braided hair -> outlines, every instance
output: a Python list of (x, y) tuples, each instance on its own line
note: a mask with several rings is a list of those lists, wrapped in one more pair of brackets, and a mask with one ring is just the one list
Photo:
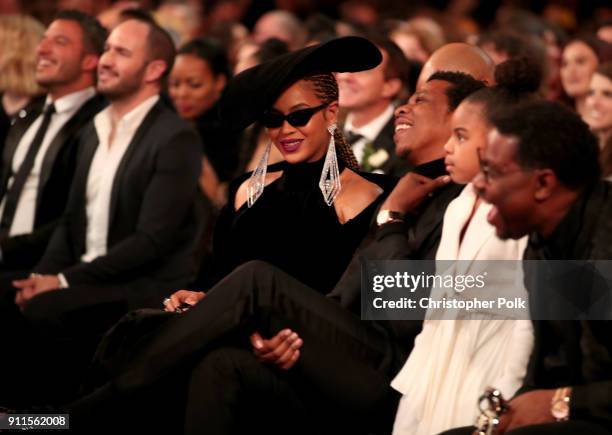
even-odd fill
[[(313, 85), (314, 91), (323, 104), (329, 104), (338, 100), (339, 91), (336, 80), (332, 73), (321, 73), (302, 78)], [(346, 141), (340, 129), (336, 128), (334, 135), (336, 150), (338, 158), (346, 167), (354, 171), (359, 170), (359, 165), (350, 146)]]

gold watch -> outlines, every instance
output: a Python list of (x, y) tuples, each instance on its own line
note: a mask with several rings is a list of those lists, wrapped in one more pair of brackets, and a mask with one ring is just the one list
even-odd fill
[(403, 213), (396, 211), (385, 209), (379, 211), (376, 218), (376, 223), (378, 227), (379, 227), (388, 223), (395, 222), (404, 222), (405, 215)]
[(569, 387), (562, 388), (558, 388), (555, 393), (551, 401), (551, 413), (554, 418), (558, 421), (565, 421), (569, 419), (570, 410), (571, 388)]

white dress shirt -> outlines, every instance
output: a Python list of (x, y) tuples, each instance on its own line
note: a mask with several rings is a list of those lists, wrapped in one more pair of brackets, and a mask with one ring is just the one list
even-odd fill
[[(46, 153), (53, 140), (61, 129), (81, 107), (85, 102), (95, 95), (94, 87), (89, 87), (83, 90), (69, 94), (53, 102), (48, 95), (44, 106), (53, 103), (55, 107), (55, 112), (51, 118), (50, 123), (42, 142), (39, 150), (36, 155), (33, 166), (25, 182), (18, 201), (9, 233), (10, 237), (33, 232), (40, 174), (43, 161)], [(15, 151), (12, 161), (12, 175), (8, 182), (8, 189), (12, 185), (14, 177), (24, 160), (32, 142), (42, 122), (43, 117), (42, 113), (30, 126), (20, 140)], [(4, 211), (6, 195), (0, 205), (0, 217)]]
[(349, 132), (363, 136), (351, 146), (358, 162), (361, 164), (364, 155), (365, 147), (368, 142), (373, 142), (377, 137), (388, 122), (393, 116), (395, 108), (391, 103), (380, 115), (367, 124), (360, 127), (355, 127), (353, 124), (353, 120), (354, 116), (350, 113), (348, 113), (345, 121), (344, 130), (345, 135)]
[[(86, 241), (86, 251), (80, 259), (84, 262), (89, 262), (107, 253), (107, 241), (110, 213), (112, 189), (117, 169), (136, 131), (148, 113), (157, 102), (160, 96), (156, 95), (149, 98), (125, 115), (113, 126), (111, 114), (112, 105), (95, 116), (94, 123), (99, 140), (99, 144), (91, 164), (88, 177), (86, 191), (86, 214), (87, 218)], [(111, 143), (111, 134), (114, 135)]]

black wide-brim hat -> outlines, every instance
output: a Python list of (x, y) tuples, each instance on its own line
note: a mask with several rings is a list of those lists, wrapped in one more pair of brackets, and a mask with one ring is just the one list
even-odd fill
[(233, 130), (242, 130), (260, 118), (264, 112), (272, 106), (285, 89), (302, 78), (314, 74), (333, 72), (354, 72), (372, 69), (382, 62), (382, 54), (374, 44), (365, 38), (354, 36), (348, 36), (331, 40), (327, 42), (311, 46), (282, 55), (272, 60), (245, 70), (230, 80), (219, 103), (219, 115), (222, 123)]

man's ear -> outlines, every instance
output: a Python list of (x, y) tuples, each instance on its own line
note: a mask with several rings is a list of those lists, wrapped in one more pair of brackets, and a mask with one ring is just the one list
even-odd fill
[(85, 55), (82, 60), (81, 65), (82, 70), (86, 72), (91, 72), (96, 71), (99, 60), (99, 56), (89, 53), (91, 54), (85, 54)]
[(160, 80), (167, 69), (167, 65), (166, 62), (160, 59), (157, 59), (150, 62), (147, 66), (145, 72), (144, 80), (148, 83), (158, 81)]
[(332, 122), (333, 123), (337, 123), (338, 121), (338, 114), (339, 108), (338, 103), (339, 102), (335, 101), (331, 103), (330, 103), (325, 110), (325, 119)]
[(534, 179), (535, 185), (534, 198), (537, 202), (541, 202), (546, 200), (552, 196), (554, 192), (557, 188), (559, 184), (559, 180), (555, 174), (551, 169), (538, 169), (534, 171)]
[(399, 94), (402, 89), (403, 85), (402, 81), (398, 78), (394, 78), (392, 79), (386, 80), (382, 88), (381, 97), (389, 99), (393, 99)]

